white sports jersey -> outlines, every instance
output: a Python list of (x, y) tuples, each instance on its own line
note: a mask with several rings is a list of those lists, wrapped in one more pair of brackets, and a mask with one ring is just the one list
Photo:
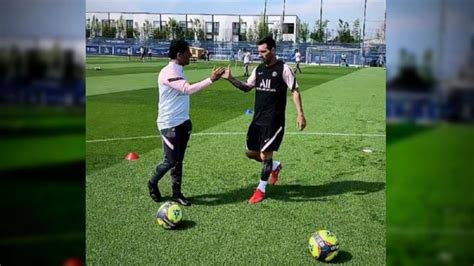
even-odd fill
[(183, 72), (183, 66), (177, 64), (173, 62), (171, 62), (161, 70), (158, 76), (159, 98), (157, 125), (160, 130), (177, 126), (189, 119), (189, 95), (197, 92), (207, 87), (213, 83), (210, 78), (205, 79), (197, 83), (189, 84)]
[(295, 53), (295, 60), (296, 62), (300, 62), (301, 58), (301, 56), (300, 52), (296, 52), (298, 53)]
[(250, 63), (251, 61), (251, 53), (249, 52), (245, 52), (244, 55), (244, 64)]

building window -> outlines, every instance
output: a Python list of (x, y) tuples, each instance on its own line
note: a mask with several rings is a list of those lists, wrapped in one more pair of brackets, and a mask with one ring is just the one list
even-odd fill
[(126, 20), (126, 28), (129, 29), (133, 29), (133, 20)]
[[(212, 22), (206, 22), (206, 34), (212, 34)], [(217, 35), (219, 34), (219, 22), (214, 22), (214, 34)]]
[(181, 29), (185, 30), (186, 28), (186, 22), (184, 21), (180, 21), (179, 24), (178, 24)]
[(233, 24), (232, 22), (232, 34), (235, 35), (239, 35), (239, 24), (238, 22), (234, 22)]
[(153, 21), (153, 28), (156, 29), (160, 27), (160, 21)]
[[(206, 22), (205, 28), (206, 30), (206, 39), (208, 40), (212, 40), (212, 22)], [(214, 35), (218, 35), (219, 33), (219, 22), (214, 22)]]
[(283, 34), (294, 34), (294, 24), (292, 23), (284, 23), (283, 26)]
[(246, 22), (242, 22), (244, 23), (240, 23), (240, 27), (241, 31), (240, 30), (241, 35), (245, 35), (246, 34), (247, 24)]

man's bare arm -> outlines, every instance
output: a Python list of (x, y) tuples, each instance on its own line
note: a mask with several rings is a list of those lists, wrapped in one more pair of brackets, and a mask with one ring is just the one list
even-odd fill
[(232, 77), (228, 79), (230, 83), (236, 87), (237, 88), (245, 92), (249, 92), (253, 87), (248, 85), (245, 83), (241, 81), (236, 79), (233, 77)]
[(298, 88), (292, 90), (293, 97), (293, 101), (295, 105), (297, 112), (297, 127), (301, 130), (303, 130), (306, 126), (306, 121), (303, 110), (302, 106), (302, 102), (300, 93)]
[(222, 78), (226, 79), (233, 85), (237, 88), (245, 92), (248, 92), (254, 87), (250, 85), (234, 78), (231, 73), (230, 66), (228, 66), (228, 67), (225, 71), (222, 76)]

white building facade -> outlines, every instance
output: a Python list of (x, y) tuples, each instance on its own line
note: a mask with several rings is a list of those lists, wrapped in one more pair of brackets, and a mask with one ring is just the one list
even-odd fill
[[(249, 41), (249, 31), (254, 32), (258, 27), (260, 19), (264, 15), (240, 15), (218, 14), (196, 14), (174, 13), (146, 13), (124, 12), (86, 12), (86, 23), (96, 19), (102, 25), (109, 22), (112, 27), (116, 26), (117, 21), (121, 20), (125, 22), (125, 28), (128, 29), (134, 28), (138, 30), (148, 21), (153, 29), (166, 27), (171, 18), (177, 21), (179, 25), (182, 29), (193, 30), (193, 21), (198, 19), (207, 41), (214, 41), (235, 42), (245, 40)], [(266, 18), (269, 33), (273, 33), (278, 41), (297, 42), (299, 18), (295, 15), (285, 15), (285, 18), (281, 15), (267, 15)]]

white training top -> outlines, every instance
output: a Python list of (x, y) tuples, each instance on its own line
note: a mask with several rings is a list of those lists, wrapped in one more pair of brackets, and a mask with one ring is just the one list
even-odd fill
[(247, 51), (247, 52), (244, 53), (244, 64), (250, 63), (251, 61), (251, 53)]
[(296, 62), (300, 62), (301, 58), (301, 56), (300, 52), (296, 52), (298, 53), (295, 53), (295, 60)]
[(207, 87), (212, 84), (210, 77), (194, 84), (189, 84), (183, 72), (183, 66), (177, 64), (173, 62), (171, 62), (161, 70), (158, 76), (159, 98), (157, 123), (159, 130), (170, 128), (177, 126), (189, 119), (189, 95), (197, 92)]

